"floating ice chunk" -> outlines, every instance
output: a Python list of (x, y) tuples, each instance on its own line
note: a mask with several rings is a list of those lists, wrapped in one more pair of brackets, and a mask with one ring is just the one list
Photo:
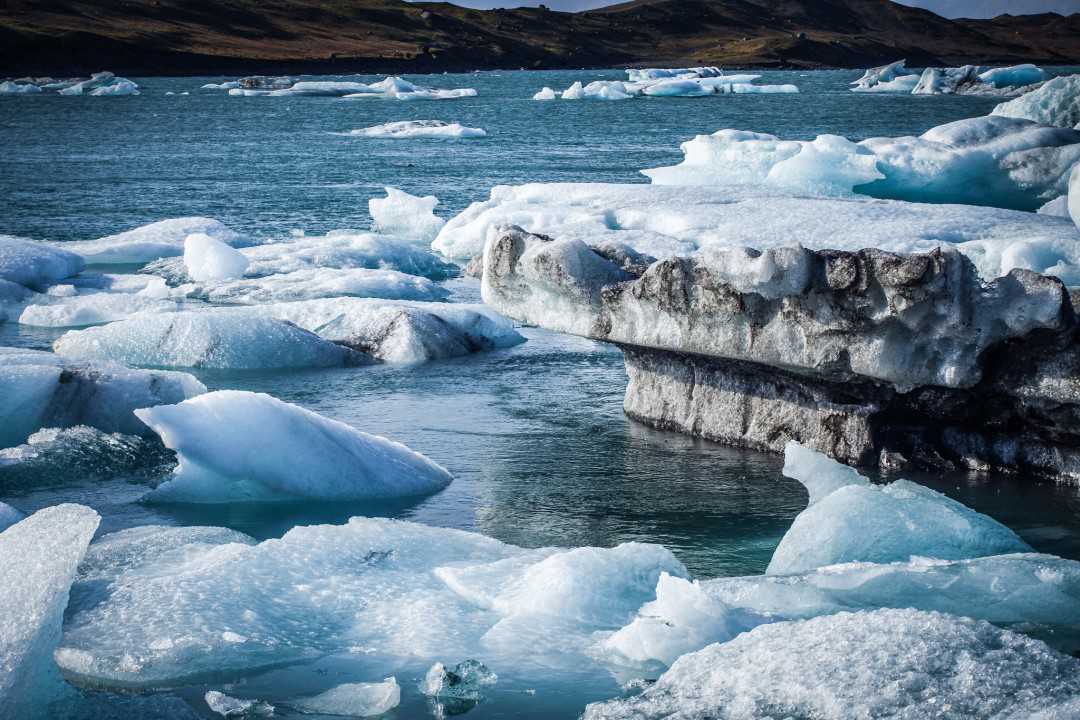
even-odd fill
[(433, 212), (439, 201), (436, 197), (431, 195), (422, 197), (412, 195), (393, 187), (384, 187), (387, 197), (383, 198), (370, 198), (369, 203), (369, 211), (373, 219), (374, 230), (426, 245), (431, 243), (446, 222), (437, 216)]
[(238, 391), (216, 391), (180, 403), (137, 410), (136, 415), (162, 437), (163, 444), (177, 452), (179, 463), (172, 478), (149, 494), (148, 499), (161, 502), (219, 503), (244, 501), (359, 500), (427, 495), (446, 487), (453, 478), (444, 468), (401, 444), (353, 429), (345, 424), (263, 394)]
[(859, 483), (848, 467), (790, 442), (785, 451), (785, 470), (793, 470), (797, 480), (804, 482), (811, 494), (812, 504), (797, 516), (777, 548), (767, 570), (768, 574), (790, 574), (844, 562), (878, 562), (905, 561), (915, 555), (949, 560), (1030, 551), (1030, 547), (1007, 527), (931, 489), (903, 480), (882, 486)]
[(533, 100), (543, 101), (554, 100), (557, 98), (557, 94), (552, 88), (545, 86), (533, 96)]
[(78, 288), (74, 294), (61, 294), (53, 291), (59, 288), (77, 289), (73, 286), (53, 286), (46, 297), (38, 298), (26, 304), (18, 318), (20, 324), (45, 327), (81, 327), (124, 319), (139, 313), (171, 312), (178, 309), (178, 303), (167, 299), (168, 290), (161, 278), (152, 278), (158, 282), (146, 284), (141, 290), (130, 292)]
[(770, 620), (751, 611), (734, 609), (703, 592), (700, 584), (662, 572), (656, 588), (656, 599), (642, 606), (636, 618), (630, 623), (604, 640), (602, 647), (607, 653), (614, 653), (616, 660), (642, 664), (658, 662), (668, 666), (684, 654), (698, 650), (714, 642), (724, 642), (751, 628)]
[[(797, 94), (800, 92), (798, 86), (792, 84), (772, 85), (757, 85), (745, 83), (736, 83), (732, 84), (714, 84), (716, 94)], [(708, 81), (698, 81), (703, 85), (708, 85)]]
[(367, 353), (383, 362), (396, 363), (419, 363), (514, 346), (525, 341), (509, 321), (483, 305), (410, 302), (390, 302), (356, 298), (334, 298), (256, 307), (252, 311), (291, 322), (317, 333), (323, 338)]
[(1008, 717), (1029, 717), (1037, 712), (1072, 701), (1080, 691), (1080, 661), (1054, 651), (1041, 642), (974, 620), (912, 610), (880, 610), (872, 612), (842, 613), (805, 621), (765, 624), (735, 638), (680, 658), (658, 681), (638, 696), (587, 706), (585, 720), (684, 718), (688, 720), (741, 720), (789, 717), (841, 720), (854, 717), (931, 718), (946, 715), (1003, 720)]
[(13, 507), (5, 503), (0, 502), (0, 534), (9, 527), (22, 520), (26, 516)]
[[(720, 68), (713, 66), (704, 66), (689, 68), (653, 68), (627, 69), (628, 79), (633, 82), (638, 82), (677, 77), (699, 77), (703, 78), (723, 76), (723, 72)], [(759, 76), (737, 76), (755, 78)]]
[(484, 137), (488, 134), (484, 129), (463, 126), (459, 123), (448, 123), (437, 120), (411, 120), (409, 121), (398, 121), (350, 131), (348, 135), (378, 138), (402, 139), (413, 138), (467, 138)]
[(929, 67), (925, 69), (912, 93), (916, 95), (955, 94), (963, 92), (969, 88), (977, 85), (981, 82), (978, 74), (980, 67), (969, 65), (956, 68), (935, 68)]
[(1067, 202), (1069, 214), (1078, 228), (1080, 228), (1080, 162), (1073, 169), (1071, 173), (1068, 187)]
[(294, 700), (289, 704), (303, 712), (350, 717), (370, 717), (386, 713), (400, 704), (401, 692), (395, 678), (389, 677), (380, 683), (349, 683), (340, 685), (313, 697)]
[(274, 707), (264, 701), (241, 699), (232, 697), (221, 692), (211, 690), (205, 694), (204, 699), (210, 710), (226, 718), (238, 718), (250, 716), (269, 716), (274, 714)]
[(121, 78), (116, 78), (112, 83), (98, 87), (90, 91), (88, 95), (97, 97), (104, 96), (131, 96), (140, 94), (137, 84), (127, 79)]
[(43, 291), (50, 285), (80, 272), (85, 262), (77, 255), (54, 246), (13, 237), (0, 235), (0, 280), (18, 284), (34, 290)]
[(425, 696), (445, 700), (479, 701), (482, 697), (483, 687), (495, 685), (499, 677), (479, 661), (470, 659), (460, 662), (451, 669), (446, 668), (440, 661), (430, 667), (420, 685), (420, 690)]
[(187, 236), (184, 242), (183, 260), (189, 277), (196, 281), (222, 281), (242, 277), (249, 263), (245, 255), (221, 241), (203, 233), (196, 233)]
[(59, 90), (59, 95), (70, 96), (82, 95), (95, 89), (109, 85), (117, 79), (113, 73), (107, 71), (103, 71), (92, 75), (90, 79), (76, 82), (71, 84), (64, 88)]
[(43, 427), (59, 428), (86, 425), (108, 432), (120, 432), (128, 434), (145, 434), (145, 427), (131, 413), (136, 408), (177, 402), (205, 391), (205, 387), (193, 377), (185, 373), (128, 369), (121, 366), (90, 364), (79, 358), (66, 358), (46, 352), (0, 347), (0, 448), (22, 444), (33, 433)]
[(343, 96), (353, 93), (363, 93), (372, 92), (372, 86), (363, 83), (352, 81), (298, 81), (288, 88), (289, 92), (294, 95)]
[(201, 86), (201, 89), (220, 90), (229, 90), (239, 88), (239, 81), (225, 81), (221, 83), (208, 83)]
[(33, 83), (18, 83), (11, 81), (5, 81), (0, 84), (0, 94), (38, 94), (42, 92), (42, 88)]
[(0, 532), (0, 682), (0, 716), (11, 718), (38, 716), (46, 705), (64, 692), (64, 686), (53, 659), (53, 653), (60, 640), (63, 617), (77, 568), (100, 521), (98, 514), (85, 506), (66, 504), (44, 509)]
[(580, 81), (576, 81), (563, 92), (561, 93), (561, 99), (566, 100), (579, 100), (585, 97), (584, 89)]
[(984, 279), (990, 280), (1008, 273), (1017, 261), (1037, 272), (1050, 272), (1072, 286), (1080, 284), (1080, 254), (1075, 225), (1062, 218), (994, 208), (885, 201), (866, 199), (797, 198), (772, 195), (752, 179), (771, 167), (777, 144), (760, 144), (762, 161), (757, 165), (748, 158), (736, 177), (745, 183), (737, 187), (670, 186), (634, 184), (535, 184), (493, 187), (490, 199), (475, 203), (447, 222), (432, 246), (444, 255), (464, 261), (482, 253), (488, 236), (509, 224), (562, 240), (576, 239), (595, 247), (618, 244), (655, 258), (689, 255), (700, 249), (752, 247), (763, 250), (798, 245), (813, 249), (857, 250), (872, 247), (901, 253), (926, 252), (939, 247), (954, 247), (972, 259)]
[(277, 303), (313, 299), (351, 296), (356, 297), (432, 301), (444, 300), (450, 295), (449, 291), (425, 278), (390, 270), (361, 269), (306, 268), (291, 272), (262, 277), (186, 286), (179, 288), (187, 297), (201, 299), (220, 304), (254, 304)]
[[(586, 654), (594, 629), (614, 630), (631, 620), (640, 605), (652, 599), (659, 573), (686, 574), (676, 560), (662, 548), (634, 545), (608, 550), (520, 549), (478, 534), (385, 519), (355, 517), (345, 525), (297, 527), (278, 538), (251, 546), (239, 543), (184, 545), (134, 564), (117, 559), (111, 572), (93, 572), (93, 579), (76, 586), (58, 661), (66, 672), (104, 686), (161, 687), (201, 677), (241, 676), (256, 668), (365, 647), (387, 655), (407, 655), (429, 663), (444, 659), (448, 648), (464, 657), (493, 656), (514, 664), (534, 661), (540, 653), (575, 667), (590, 662)], [(544, 596), (530, 598), (527, 609), (506, 604), (510, 617), (494, 607), (510, 600), (515, 588)], [(438, 568), (457, 569), (467, 595), (454, 591), (435, 574)], [(229, 643), (221, 636), (226, 630), (245, 637), (244, 643)], [(515, 632), (497, 632), (515, 622)]]
[(212, 310), (135, 316), (105, 325), (66, 333), (53, 344), (56, 353), (65, 357), (117, 362), (130, 366), (228, 369), (235, 370), (329, 367), (370, 362), (363, 354), (335, 344), (290, 323), (257, 314)]
[(919, 81), (919, 76), (907, 70), (905, 66), (906, 60), (900, 60), (889, 64), (867, 70), (858, 80), (852, 82), (854, 92), (891, 92), (910, 93)]
[(716, 88), (690, 80), (676, 80), (662, 81), (648, 86), (643, 89), (644, 95), (660, 97), (696, 97), (714, 94)]
[(183, 217), (156, 222), (114, 235), (93, 240), (65, 242), (58, 246), (78, 254), (91, 264), (143, 264), (159, 258), (183, 255), (185, 238), (193, 234), (203, 234), (230, 245), (244, 245), (246, 239), (217, 220), (203, 217)]
[(980, 80), (997, 88), (1021, 87), (1043, 82), (1046, 78), (1046, 71), (1032, 64), (1022, 64), (1020, 65), (989, 69), (979, 74)]
[(1073, 128), (1080, 125), (1080, 74), (1053, 78), (1037, 89), (995, 107), (991, 114), (999, 116), (1028, 119), (1042, 124), (1065, 128)]

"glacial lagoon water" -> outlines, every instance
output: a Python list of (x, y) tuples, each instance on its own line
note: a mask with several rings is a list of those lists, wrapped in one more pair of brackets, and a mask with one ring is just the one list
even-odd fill
[[(829, 132), (852, 137), (916, 134), (948, 121), (987, 113), (997, 101), (978, 97), (855, 95), (846, 90), (858, 72), (766, 72), (760, 83), (796, 83), (799, 95), (742, 95), (694, 99), (642, 99), (625, 102), (535, 102), (531, 95), (546, 84), (560, 90), (575, 80), (622, 78), (613, 71), (503, 72), (408, 78), (429, 86), (477, 88), (477, 97), (441, 102), (352, 101), (318, 97), (236, 97), (197, 88), (218, 78), (136, 78), (143, 94), (131, 98), (0, 97), (0, 195), (5, 202), (3, 234), (62, 241), (96, 238), (168, 217), (204, 214), (258, 238), (368, 227), (367, 201), (387, 185), (440, 198), (439, 214), (449, 217), (499, 184), (539, 181), (644, 182), (639, 169), (678, 162), (680, 141), (729, 126), (802, 139)], [(455, 482), (439, 494), (409, 503), (207, 507), (146, 505), (138, 499), (171, 470), (171, 456), (153, 443), (95, 454), (80, 450), (0, 470), (0, 499), (26, 512), (61, 502), (86, 503), (102, 513), (101, 533), (144, 524), (226, 526), (262, 539), (278, 537), (295, 525), (344, 522), (352, 515), (386, 516), (472, 531), (523, 547), (611, 545), (632, 541), (664, 544), (699, 578), (761, 573), (791, 520), (806, 504), (805, 489), (780, 474), (781, 459), (644, 428), (621, 413), (625, 376), (620, 352), (601, 343), (525, 328), (525, 345), (414, 367), (387, 366), (270, 373), (196, 373), (208, 387), (260, 391), (401, 442), (441, 463), (455, 475)], [(1011, 477), (957, 475), (914, 478), (1006, 523), (1039, 551), (1080, 559), (1080, 492), (1074, 487)], [(554, 682), (539, 662), (528, 668), (495, 667), (501, 682), (468, 717), (575, 717), (587, 702), (619, 695), (621, 678), (608, 673), (561, 671)], [(358, 678), (375, 680), (394, 673), (405, 690), (395, 718), (425, 717), (436, 711), (414, 688), (427, 663), (357, 654), (235, 679), (238, 694), (275, 700)], [(407, 119), (437, 119), (487, 129), (487, 138), (387, 140), (344, 136), (348, 130)], [(178, 696), (184, 708), (211, 718), (200, 698), (212, 682), (163, 692), (152, 707), (104, 695), (78, 712), (105, 717), (160, 717)], [(0, 344), (46, 349), (61, 332), (0, 324)], [(478, 301), (476, 281), (447, 280), (453, 300)]]

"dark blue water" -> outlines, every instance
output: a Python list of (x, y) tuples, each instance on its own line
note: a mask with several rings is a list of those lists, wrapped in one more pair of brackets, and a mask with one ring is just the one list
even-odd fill
[[(440, 197), (445, 217), (486, 196), (493, 185), (537, 181), (644, 182), (637, 170), (679, 161), (679, 142), (729, 126), (802, 139), (829, 132), (853, 137), (916, 134), (941, 123), (988, 112), (996, 102), (986, 98), (858, 95), (846, 91), (856, 72), (767, 72), (761, 83), (796, 83), (800, 95), (742, 95), (695, 99), (640, 99), (624, 102), (534, 102), (530, 96), (546, 84), (561, 90), (577, 79), (622, 78), (621, 71), (500, 72), (408, 78), (428, 86), (477, 88), (478, 97), (444, 102), (350, 101), (318, 97), (238, 98), (197, 88), (213, 79), (138, 79), (143, 95), (129, 98), (0, 97), (0, 192), (5, 208), (0, 233), (56, 240), (90, 239), (169, 217), (206, 214), (254, 236), (368, 227), (367, 201), (386, 185)], [(398, 505), (186, 508), (143, 505), (137, 500), (170, 469), (171, 456), (149, 443), (133, 457), (55, 457), (0, 472), (0, 498), (26, 512), (67, 500), (91, 505), (103, 515), (102, 532), (143, 524), (225, 525), (261, 538), (276, 537), (298, 524), (343, 522), (354, 514), (384, 515), (472, 530), (521, 546), (608, 546), (631, 540), (665, 544), (698, 577), (761, 573), (780, 538), (807, 500), (802, 486), (780, 475), (780, 459), (646, 429), (621, 414), (625, 375), (618, 350), (582, 339), (525, 329), (528, 342), (516, 348), (415, 367), (354, 368), (271, 374), (200, 374), (207, 386), (264, 391), (363, 429), (399, 440), (448, 467), (457, 479), (448, 489), (430, 498)], [(1080, 558), (1080, 495), (1076, 488), (1013, 477), (955, 475), (917, 478), (1012, 526), (1038, 550)], [(469, 717), (573, 717), (587, 701), (619, 692), (615, 678), (588, 676), (577, 686), (509, 678), (496, 701), (480, 705)], [(471, 140), (378, 140), (338, 135), (343, 131), (406, 119), (439, 119), (487, 129), (488, 138)], [(0, 344), (48, 348), (59, 332), (0, 324)], [(289, 679), (273, 673), (250, 681), (252, 695), (325, 672), (349, 674), (339, 662), (331, 668), (310, 667)], [(396, 717), (423, 717), (430, 710), (411, 690)], [(476, 301), (475, 281), (450, 281), (459, 299)], [(200, 710), (202, 687), (179, 692)], [(524, 704), (525, 685), (547, 689)]]

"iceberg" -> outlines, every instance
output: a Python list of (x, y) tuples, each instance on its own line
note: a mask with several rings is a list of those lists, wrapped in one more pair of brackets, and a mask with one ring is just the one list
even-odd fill
[(1042, 69), (1032, 64), (1022, 64), (1020, 65), (988, 69), (978, 75), (980, 80), (997, 88), (1019, 88), (1043, 82), (1047, 79), (1046, 72)]
[(9, 236), (0, 235), (0, 280), (17, 284), (36, 291), (44, 291), (50, 285), (79, 273), (83, 269), (85, 262), (77, 254), (46, 244)]
[(1030, 717), (1043, 710), (1052, 718), (1054, 710), (1074, 701), (1080, 692), (1080, 661), (1048, 648), (1044, 643), (971, 619), (907, 609), (888, 609), (869, 612), (841, 613), (809, 620), (766, 624), (730, 640), (681, 657), (653, 685), (637, 696), (587, 706), (585, 720), (684, 718), (688, 720), (740, 720), (791, 717), (843, 720), (854, 717), (926, 718), (948, 716), (1003, 720)]
[(866, 70), (860, 78), (852, 82), (854, 92), (864, 92), (911, 93), (919, 81), (919, 75), (909, 72), (905, 66), (906, 60), (900, 60), (886, 65)]
[(1032, 551), (1030, 547), (1007, 527), (929, 488), (904, 480), (881, 486), (873, 485), (844, 465), (807, 449), (792, 441), (785, 452), (785, 474), (803, 483), (811, 493), (811, 505), (797, 516), (774, 553), (766, 573), (776, 575), (796, 573), (839, 563), (905, 561), (915, 556), (952, 560)]
[(135, 370), (116, 365), (92, 363), (82, 358), (66, 358), (48, 352), (0, 347), (0, 447), (9, 447), (21, 444), (36, 431), (44, 427), (59, 428), (87, 425), (103, 431), (139, 435), (146, 435), (146, 429), (133, 415), (133, 409), (166, 403), (175, 403), (204, 392), (206, 388), (191, 375), (176, 372)]
[(551, 88), (546, 86), (533, 95), (533, 100), (542, 101), (557, 100), (557, 93)]
[(237, 246), (247, 244), (246, 239), (217, 220), (203, 217), (185, 217), (159, 221), (117, 234), (93, 240), (58, 243), (57, 246), (82, 256), (88, 264), (144, 264), (159, 258), (179, 256), (184, 253), (184, 242), (190, 234), (203, 234), (229, 245)]
[(206, 310), (140, 315), (106, 325), (68, 332), (54, 342), (55, 353), (65, 357), (119, 363), (136, 367), (187, 368), (239, 370), (326, 367), (369, 363), (370, 359), (364, 354), (331, 342), (288, 322), (252, 313)]
[(100, 520), (97, 513), (85, 506), (66, 504), (44, 509), (0, 532), (0, 679), (0, 716), (11, 718), (38, 716), (49, 702), (59, 699), (66, 691), (53, 658), (53, 653), (60, 641), (63, 618), (76, 572)]
[(513, 347), (525, 341), (510, 322), (485, 306), (453, 303), (395, 302), (355, 298), (334, 298), (256, 307), (250, 311), (290, 322), (317, 333), (323, 338), (366, 353), (383, 362), (413, 364), (467, 355), (471, 353)]
[(1080, 129), (1080, 74), (1053, 78), (1037, 89), (998, 105), (991, 113), (996, 116), (1025, 119), (1054, 127)]
[(411, 120), (409, 121), (398, 121), (350, 131), (348, 135), (378, 138), (400, 139), (417, 138), (469, 138), (484, 137), (488, 134), (484, 129), (464, 126), (457, 122), (449, 123), (437, 120)]
[(90, 96), (98, 97), (105, 96), (131, 96), (140, 94), (137, 84), (132, 81), (122, 78), (117, 78), (115, 81), (107, 85), (95, 88), (89, 92)]
[[(1032, 210), (1064, 192), (1068, 170), (1080, 157), (1080, 132), (1046, 126), (1028, 120), (988, 116), (962, 120), (933, 128), (917, 138), (871, 138), (855, 144), (834, 136), (822, 136), (814, 141), (783, 141), (772, 135), (729, 130), (698, 136), (680, 146), (685, 157), (680, 165), (643, 170), (654, 184), (736, 186), (752, 185), (777, 194), (788, 192), (822, 196), (858, 194), (920, 202), (958, 203)], [(792, 180), (792, 165), (800, 167), (797, 176)], [(829, 152), (820, 152), (826, 144)]]
[(400, 689), (394, 677), (389, 677), (380, 683), (350, 683), (339, 685), (316, 696), (294, 700), (290, 704), (295, 708), (303, 712), (348, 717), (371, 717), (388, 712), (399, 705), (401, 694)]
[(723, 72), (720, 68), (713, 66), (702, 66), (704, 67), (682, 68), (630, 68), (626, 70), (630, 82), (642, 82), (677, 77), (687, 76), (707, 78), (723, 76)]
[(643, 89), (643, 94), (650, 96), (663, 97), (696, 97), (714, 94), (715, 90), (712, 86), (704, 85), (692, 80), (686, 80), (672, 79), (649, 85)]
[(958, 94), (969, 93), (977, 91), (982, 82), (979, 76), (979, 66), (966, 65), (958, 68), (937, 68), (929, 67), (925, 69), (911, 94), (918, 95)]
[(1074, 167), (1070, 177), (1067, 198), (1067, 204), (1068, 212), (1076, 226), (1080, 229), (1080, 162)]
[(183, 261), (189, 277), (198, 282), (227, 280), (242, 277), (249, 263), (248, 258), (237, 250), (215, 238), (203, 233), (195, 233), (187, 236), (184, 242)]
[(202, 85), (200, 89), (219, 90), (229, 90), (239, 88), (239, 81), (224, 81), (220, 83), (209, 83)]
[(322, 298), (351, 297), (430, 301), (444, 300), (450, 295), (449, 291), (425, 278), (390, 270), (356, 268), (344, 269), (310, 267), (285, 273), (218, 282), (182, 285), (175, 291), (187, 297), (219, 304), (238, 304), (243, 305), (279, 303)]
[(446, 222), (437, 216), (433, 212), (439, 201), (432, 195), (422, 197), (416, 196), (392, 187), (385, 187), (386, 198), (370, 198), (369, 203), (369, 211), (373, 221), (373, 230), (428, 246)]
[(42, 92), (42, 88), (34, 83), (19, 83), (11, 81), (0, 82), (0, 94), (38, 94)]
[[(984, 280), (992, 280), (1018, 267), (1056, 275), (1070, 285), (1080, 285), (1080, 255), (1075, 226), (1062, 218), (994, 208), (875, 200), (863, 197), (825, 198), (769, 196), (768, 188), (554, 183), (494, 187), (487, 201), (475, 202), (447, 222), (431, 246), (440, 253), (463, 262), (482, 253), (489, 234), (511, 225), (562, 240), (579, 240), (597, 248), (624, 246), (657, 259), (688, 255), (706, 249), (753, 247), (763, 250), (798, 245), (813, 249), (856, 250), (869, 247), (902, 253), (931, 251), (935, 248), (955, 248), (972, 259)], [(758, 172), (749, 163), (742, 173)]]
[(254, 716), (270, 716), (274, 714), (274, 708), (267, 703), (256, 700), (248, 700), (232, 697), (221, 692), (212, 690), (205, 693), (204, 700), (210, 710), (226, 718), (238, 718)]
[(561, 93), (561, 99), (566, 100), (579, 100), (585, 97), (584, 90), (581, 81), (576, 81)]
[(101, 276), (104, 287), (97, 287), (91, 282), (79, 282), (92, 279), (78, 276), (71, 285), (55, 285), (49, 288), (48, 294), (35, 297), (24, 303), (17, 319), (20, 324), (43, 327), (81, 327), (120, 320), (141, 313), (175, 312), (179, 307), (177, 302), (169, 299), (169, 291), (161, 278), (137, 278), (142, 284), (119, 280), (122, 276)]
[(337, 97), (355, 93), (365, 93), (371, 91), (371, 86), (356, 81), (298, 81), (288, 88), (290, 94), (299, 95), (333, 96)]
[(477, 660), (464, 660), (450, 669), (439, 661), (430, 667), (420, 685), (420, 691), (426, 696), (442, 700), (476, 702), (482, 699), (482, 688), (496, 684), (498, 676)]
[[(202, 677), (238, 677), (258, 668), (366, 647), (385, 655), (404, 655), (429, 662), (440, 661), (450, 649), (466, 657), (499, 656), (507, 663), (532, 661), (542, 651), (576, 669), (589, 662), (585, 652), (595, 630), (614, 630), (631, 620), (637, 608), (651, 599), (661, 572), (685, 577), (686, 571), (669, 552), (655, 546), (627, 545), (607, 550), (595, 548), (526, 550), (474, 533), (386, 519), (357, 517), (342, 525), (295, 527), (281, 537), (253, 545), (226, 541), (180, 545), (146, 563), (120, 563), (101, 569), (88, 559), (83, 571), (95, 579), (77, 585), (57, 660), (66, 673), (103, 687), (167, 687)], [(439, 577), (451, 571), (460, 583), (452, 589)], [(498, 633), (495, 627), (515, 619), (514, 632)]]
[(453, 480), (449, 471), (399, 443), (365, 433), (265, 394), (237, 391), (219, 391), (207, 393), (180, 403), (136, 410), (134, 414), (160, 436), (165, 446), (177, 452), (179, 464), (171, 478), (147, 495), (149, 501), (190, 503), (322, 501), (364, 500), (428, 495), (444, 488)]

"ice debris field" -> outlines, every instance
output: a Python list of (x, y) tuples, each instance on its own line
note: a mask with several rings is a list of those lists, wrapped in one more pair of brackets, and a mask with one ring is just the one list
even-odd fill
[[(519, 367), (535, 359), (570, 364), (574, 346), (496, 313), (484, 255), (492, 240), (514, 226), (555, 240), (523, 270), (537, 289), (535, 312), (589, 336), (577, 303), (606, 303), (589, 288), (633, 277), (658, 260), (688, 257), (719, 270), (731, 290), (763, 296), (801, 278), (800, 251), (878, 249), (898, 254), (944, 250), (966, 256), (988, 307), (1012, 270), (1043, 273), (1080, 288), (1080, 75), (1054, 77), (1035, 65), (910, 69), (901, 61), (867, 71), (840, 94), (870, 104), (868, 94), (980, 96), (1002, 101), (988, 113), (923, 128), (919, 135), (786, 137), (746, 127), (714, 127), (681, 143), (682, 161), (653, 168), (629, 167), (623, 182), (533, 182), (477, 187), (464, 209), (390, 185), (366, 195), (367, 225), (314, 232), (258, 232), (194, 212), (75, 241), (0, 235), (0, 327), (19, 343), (0, 348), (0, 692), (0, 718), (398, 717), (497, 714), (529, 706), (537, 717), (634, 718), (1080, 718), (1080, 561), (1040, 551), (1037, 540), (921, 482), (890, 475), (882, 483), (794, 441), (785, 446), (782, 473), (807, 499), (777, 535), (751, 538), (770, 553), (755, 575), (692, 573), (677, 541), (625, 532), (606, 547), (499, 525), (499, 497), (479, 486), (457, 487), (474, 464), (507, 476), (550, 441), (534, 413), (571, 416), (549, 387), (533, 408), (516, 408), (528, 446), (504, 464), (510, 430), (483, 424), (474, 405), (427, 410), (404, 386), (429, 374), (439, 383), (495, 352), (500, 359), (468, 380), (499, 389), (481, 403), (514, 403)], [(758, 83), (760, 76), (700, 67), (631, 69), (621, 78), (517, 89), (523, 103), (545, 114), (586, 109), (562, 100), (637, 100), (602, 112), (650, 111), (697, 96), (776, 95), (776, 104), (800, 99), (798, 85)], [(278, 103), (232, 101), (233, 97), (310, 97), (313, 104), (479, 98), (478, 90), (441, 82), (252, 76), (189, 88), (244, 112)], [(396, 103), (382, 104), (387, 121), (317, 133), (360, 154), (377, 146), (432, 147), (467, 153), (493, 142), (501, 131), (496, 113), (483, 122), (406, 118)], [(121, 458), (128, 469), (120, 503), (105, 489), (39, 508), (37, 487), (8, 496), (10, 478), (39, 478), (42, 468), (89, 476)], [(36, 102), (32, 97), (147, 95), (135, 82), (101, 72), (88, 79), (21, 78), (0, 83), (6, 103)], [(401, 407), (422, 438), (447, 413), (472, 436), (491, 438), (488, 454), (461, 458), (415, 443), (408, 432), (373, 432), (386, 408)], [(333, 370), (389, 387), (390, 406), (333, 384), (352, 416), (309, 407)], [(1004, 326), (1050, 325), (1033, 300), (995, 326), (967, 317), (987, 344)], [(232, 515), (286, 519), (272, 532), (245, 532), (230, 523)], [(412, 515), (423, 500), (456, 492), (474, 504)], [(318, 507), (346, 507), (350, 518), (330, 523), (297, 514)], [(558, 498), (514, 498), (550, 520)], [(643, 314), (627, 322), (645, 338), (659, 317)], [(475, 507), (479, 520), (467, 530), (444, 526)], [(587, 388), (596, 368), (582, 365), (570, 377)], [(953, 367), (984, 346), (946, 352)], [(117, 503), (137, 508), (120, 523), (112, 515)], [(676, 450), (664, 461), (673, 478), (680, 473)], [(577, 403), (610, 402), (599, 393)]]

